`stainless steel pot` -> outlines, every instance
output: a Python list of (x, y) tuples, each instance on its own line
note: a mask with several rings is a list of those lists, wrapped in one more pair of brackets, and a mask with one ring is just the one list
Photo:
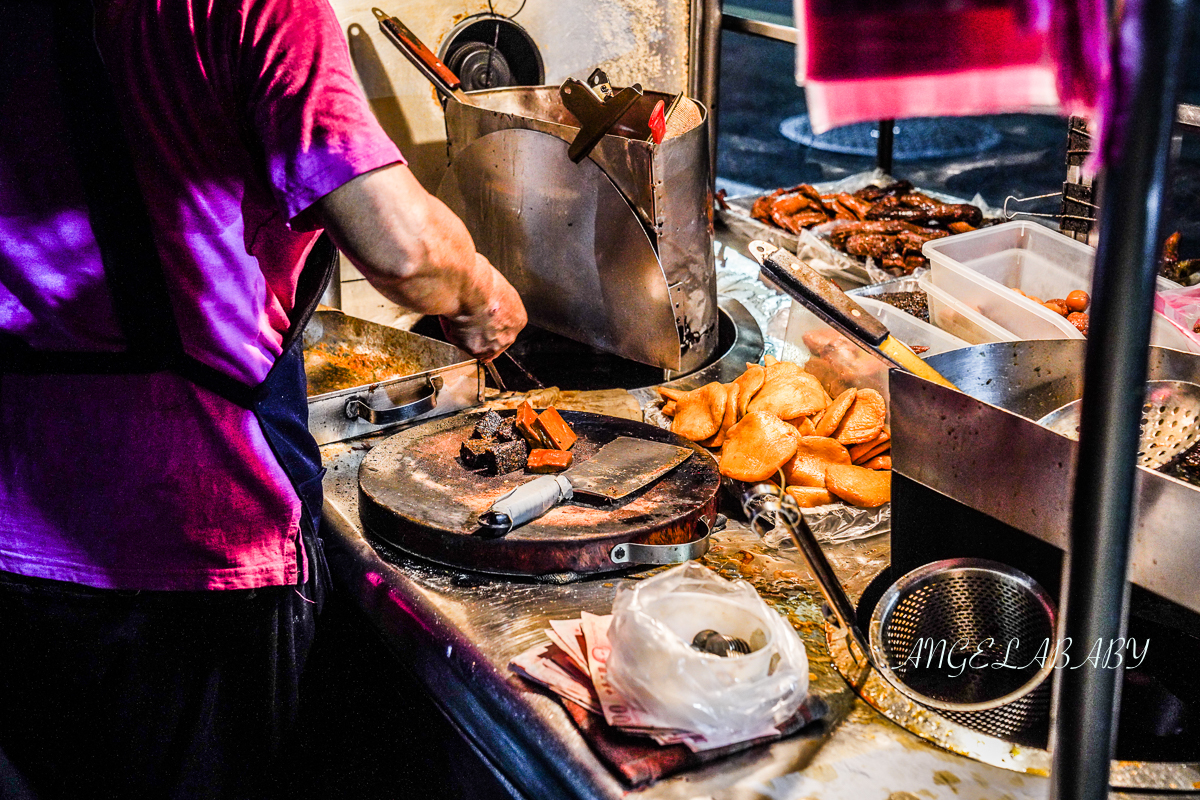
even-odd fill
[[(1068, 551), (1069, 518), (1078, 444), (1034, 422), (1083, 394), (1084, 340), (1047, 340), (987, 344), (931, 356), (929, 363), (963, 390), (959, 393), (894, 369), (890, 375), (893, 472), (1063, 550)], [(1200, 583), (1194, 579), (1195, 564), (1200, 562), (1200, 532), (1194, 522), (1200, 511), (1200, 489), (1161, 473), (1138, 468), (1130, 581), (1194, 612), (1200, 613)], [(1200, 382), (1200, 356), (1151, 346), (1149, 356), (1149, 379)]]

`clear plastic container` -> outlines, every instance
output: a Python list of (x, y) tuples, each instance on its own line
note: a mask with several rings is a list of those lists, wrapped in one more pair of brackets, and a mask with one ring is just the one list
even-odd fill
[[(1026, 221), (1015, 221), (925, 243), (923, 251), (930, 260), (934, 284), (980, 310), (1023, 338), (1054, 338), (1041, 323), (1029, 322), (1029, 317), (1016, 314), (1013, 309), (1018, 308), (1049, 322), (1069, 339), (1082, 337), (1062, 316), (1013, 292), (1002, 292), (988, 281), (1044, 299), (1063, 298), (1073, 290), (1091, 291), (1095, 248), (1038, 224)], [(1155, 344), (1182, 350), (1189, 347), (1185, 337), (1157, 314), (1153, 326), (1152, 340)], [(991, 303), (976, 301), (989, 290), (1001, 310), (993, 311)], [(1176, 288), (1176, 284), (1160, 276), (1157, 280), (1158, 291)]]
[(1011, 222), (968, 233), (927, 242), (922, 250), (930, 260), (930, 274), (933, 284), (1023, 339), (1083, 338), (1082, 334), (1062, 316), (1015, 292), (1014, 288), (1043, 299), (1062, 298), (1075, 289), (1089, 290), (1094, 256), (1093, 248), (1034, 223)]
[(931, 322), (939, 328), (971, 344), (982, 344), (1003, 341), (1015, 341), (1021, 339), (1017, 335), (951, 296), (934, 285), (930, 275), (926, 274), (919, 279), (918, 285), (927, 295)]
[(969, 346), (968, 342), (950, 333), (909, 314), (891, 305), (867, 296), (854, 296), (853, 300), (882, 322), (894, 337), (910, 347), (919, 346), (929, 348), (920, 355), (924, 357)]

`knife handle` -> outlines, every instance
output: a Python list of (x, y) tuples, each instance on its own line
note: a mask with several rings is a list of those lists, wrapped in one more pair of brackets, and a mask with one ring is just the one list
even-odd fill
[(781, 247), (766, 255), (761, 262), (762, 272), (788, 295), (802, 303), (824, 320), (837, 327), (844, 328), (853, 337), (877, 347), (886, 339), (889, 333), (886, 327), (872, 315), (864, 310), (831, 281), (821, 275), (794, 255)]
[(573, 488), (569, 480), (561, 475), (546, 475), (521, 485), (502, 496), (478, 520), (484, 533), (493, 536), (503, 536), (512, 530), (538, 518), (560, 503), (573, 498)]

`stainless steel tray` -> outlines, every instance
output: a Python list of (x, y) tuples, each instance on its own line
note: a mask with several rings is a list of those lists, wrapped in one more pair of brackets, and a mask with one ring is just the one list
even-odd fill
[(351, 317), (333, 309), (315, 312), (304, 332), (304, 364), (309, 383), (309, 429), (319, 445), (333, 443), (457, 411), (481, 403), (484, 381), (481, 365), (466, 353), (449, 344), (406, 331)]

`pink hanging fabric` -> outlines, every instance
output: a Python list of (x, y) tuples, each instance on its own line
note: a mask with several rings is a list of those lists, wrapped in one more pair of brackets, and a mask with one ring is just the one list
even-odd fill
[(1105, 0), (796, 0), (796, 23), (801, 33), (797, 56), (797, 80), (805, 85), (811, 125), (818, 132), (849, 123), (891, 118), (985, 114), (1024, 111), (1061, 111), (1095, 118), (1109, 70)]

